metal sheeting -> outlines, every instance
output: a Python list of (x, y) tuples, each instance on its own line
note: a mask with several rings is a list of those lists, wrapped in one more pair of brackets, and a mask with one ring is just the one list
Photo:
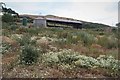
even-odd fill
[(39, 17), (34, 19), (42, 19), (54, 21), (66, 22), (77, 23), (82, 24), (82, 22), (75, 20), (64, 19), (54, 18), (47, 18)]
[(80, 23), (81, 24), (83, 22), (72, 20), (68, 20), (64, 19), (52, 18), (46, 18), (46, 20), (56, 21), (67, 22), (76, 23)]
[(36, 17), (38, 18), (34, 18), (37, 19), (46, 19), (42, 17)]

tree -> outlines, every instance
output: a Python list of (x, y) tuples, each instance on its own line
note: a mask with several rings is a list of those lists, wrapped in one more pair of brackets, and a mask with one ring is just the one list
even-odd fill
[(19, 18), (19, 14), (10, 8), (6, 8), (2, 6), (2, 13), (3, 11), (6, 15), (6, 13), (17, 15)]
[(11, 14), (7, 13), (2, 16), (2, 21), (8, 23), (10, 23), (14, 21), (14, 18)]
[[(2, 21), (7, 23), (17, 21), (17, 20), (19, 16), (19, 14), (10, 8), (6, 8), (6, 4), (2, 2), (0, 3), (2, 6), (2, 10), (3, 14), (2, 17)], [(4, 6), (3, 7), (3, 5), (4, 5)]]

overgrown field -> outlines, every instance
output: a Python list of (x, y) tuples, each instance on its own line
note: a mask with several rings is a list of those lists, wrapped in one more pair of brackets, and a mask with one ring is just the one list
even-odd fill
[(1, 37), (3, 38), (2, 46), (1, 50), (3, 55), (2, 60), (3, 73), (3, 77), (8, 78), (37, 78), (83, 78), (87, 77), (92, 78), (94, 77), (99, 78), (104, 77), (102, 78), (111, 77), (115, 77), (119, 76), (120, 66), (117, 64), (120, 63), (118, 59), (118, 38), (117, 33), (113, 31), (109, 32), (102, 30), (82, 29), (83, 30), (78, 29), (74, 29), (48, 28), (23, 28), (15, 26), (16, 25), (10, 26), (4, 25), (2, 30), (3, 34)]

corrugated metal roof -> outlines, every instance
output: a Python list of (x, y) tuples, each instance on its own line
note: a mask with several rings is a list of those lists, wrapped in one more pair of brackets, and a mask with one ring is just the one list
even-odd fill
[(81, 23), (83, 22), (72, 20), (67, 19), (69, 20), (65, 19), (52, 18), (46, 18), (46, 20), (58, 21), (67, 22), (77, 23)]
[(58, 21), (65, 22), (78, 23), (83, 23), (81, 21), (75, 20), (66, 19), (54, 18), (49, 18), (45, 17), (47, 18), (39, 17), (34, 19), (44, 19), (54, 21)]
[(34, 18), (37, 19), (46, 19), (42, 17), (36, 17), (38, 18)]

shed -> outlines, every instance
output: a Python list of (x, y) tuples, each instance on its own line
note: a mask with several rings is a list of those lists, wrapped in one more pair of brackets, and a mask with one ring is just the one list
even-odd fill
[(33, 21), (34, 26), (39, 27), (46, 27), (46, 19), (41, 17), (37, 17), (39, 18), (35, 18)]
[(82, 22), (78, 20), (72, 20), (68, 18), (67, 19), (63, 19), (54, 17), (50, 18), (46, 17), (37, 17), (39, 18), (35, 18), (33, 22), (34, 24), (34, 26), (39, 27), (56, 27), (69, 28), (74, 28), (81, 29), (82, 27)]

